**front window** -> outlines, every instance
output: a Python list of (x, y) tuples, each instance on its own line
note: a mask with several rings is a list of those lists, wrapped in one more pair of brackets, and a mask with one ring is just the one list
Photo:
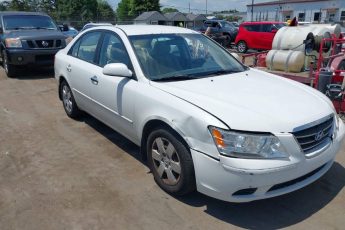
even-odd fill
[(42, 15), (5, 15), (4, 17), (3, 15), (4, 29), (7, 30), (15, 30), (34, 29), (42, 29), (53, 30), (57, 30), (56, 26), (50, 17)]
[(140, 63), (145, 74), (149, 79), (154, 81), (163, 80), (180, 80), (200, 78), (236, 72), (241, 72), (247, 69), (225, 50), (204, 35), (198, 34), (159, 34), (155, 35), (144, 35), (130, 36), (130, 40), (133, 46)]

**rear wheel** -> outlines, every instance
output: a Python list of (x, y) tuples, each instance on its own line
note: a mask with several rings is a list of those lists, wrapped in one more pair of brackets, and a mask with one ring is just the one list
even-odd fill
[(8, 56), (5, 50), (3, 50), (2, 53), (2, 57), (3, 67), (8, 77), (11, 78), (16, 76), (16, 71), (17, 73), (16, 67), (13, 65), (9, 64)]
[(147, 140), (147, 144), (148, 162), (156, 183), (165, 191), (174, 195), (185, 195), (195, 190), (195, 180), (193, 163), (191, 155), (187, 147), (183, 143), (181, 139), (178, 135), (167, 129), (162, 128), (151, 132)]
[(237, 44), (237, 49), (239, 53), (246, 53), (248, 49), (248, 47), (245, 41), (239, 41)]
[(76, 103), (71, 90), (69, 86), (66, 81), (62, 81), (60, 85), (60, 93), (62, 100), (64, 109), (67, 115), (72, 118), (76, 118), (80, 116), (81, 112), (78, 107)]

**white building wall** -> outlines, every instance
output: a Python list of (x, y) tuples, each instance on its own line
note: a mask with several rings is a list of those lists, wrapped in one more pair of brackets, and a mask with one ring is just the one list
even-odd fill
[[(253, 12), (253, 21), (276, 21), (274, 20), (282, 21), (286, 21), (286, 17), (290, 16), (291, 20), (294, 17), (298, 17), (300, 13), (304, 13), (305, 15), (304, 21), (314, 22), (314, 14), (321, 11), (321, 15), (320, 22), (328, 22), (330, 18), (334, 21), (340, 21), (341, 13), (343, 10), (345, 13), (345, 0), (329, 0), (329, 1), (297, 3), (285, 4), (277, 4), (258, 6), (254, 5)], [(247, 21), (251, 21), (251, 7), (250, 4), (247, 8)]]

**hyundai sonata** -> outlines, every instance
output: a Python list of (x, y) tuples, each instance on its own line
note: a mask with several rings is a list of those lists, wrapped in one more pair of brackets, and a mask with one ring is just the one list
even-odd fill
[(72, 118), (79, 116), (81, 111), (87, 112), (126, 137), (139, 146), (143, 155), (147, 160), (156, 182), (164, 191), (176, 195), (184, 195), (195, 190), (216, 198), (233, 202), (244, 202), (272, 197), (290, 192), (306, 186), (321, 177), (332, 165), (344, 137), (344, 124), (337, 116), (331, 102), (321, 93), (305, 85), (264, 72), (246, 67), (239, 62), (229, 53), (212, 40), (201, 34), (184, 28), (161, 26), (128, 25), (98, 27), (82, 32), (64, 49), (55, 56), (55, 76), (58, 83), (59, 95), (68, 116)]

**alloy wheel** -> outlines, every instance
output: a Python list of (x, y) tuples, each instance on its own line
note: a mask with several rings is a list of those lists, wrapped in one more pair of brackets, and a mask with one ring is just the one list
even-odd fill
[(152, 159), (154, 168), (162, 181), (168, 185), (175, 185), (179, 182), (181, 175), (181, 168), (180, 159), (172, 143), (168, 140), (161, 137), (159, 137), (154, 140), (151, 148), (152, 154)]

